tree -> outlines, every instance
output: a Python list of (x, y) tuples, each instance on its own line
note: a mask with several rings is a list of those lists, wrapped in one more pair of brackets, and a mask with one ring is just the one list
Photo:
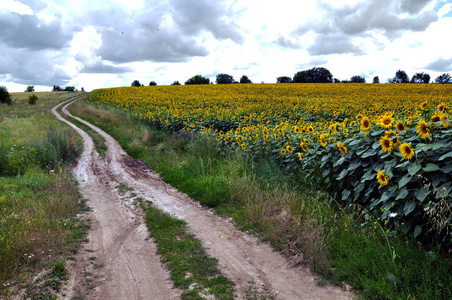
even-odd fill
[(366, 83), (366, 82), (365, 78), (358, 75), (354, 75), (356, 76), (352, 76), (350, 80), (351, 83)]
[(68, 87), (65, 87), (64, 91), (75, 92), (75, 87), (71, 86), (66, 86)]
[(292, 82), (301, 83), (332, 83), (333, 81), (333, 76), (329, 70), (325, 68), (321, 67), (314, 67), (314, 68), (307, 70), (297, 72), (294, 76)]
[(401, 70), (398, 70), (396, 73), (394, 78), (388, 80), (388, 82), (393, 83), (409, 83), (409, 78), (405, 71)]
[(11, 106), (12, 102), (11, 96), (6, 87), (2, 86), (0, 86), (0, 103), (6, 103)]
[(154, 81), (151, 81), (149, 84), (149, 86), (155, 86), (158, 84)]
[(379, 77), (377, 76), (376, 75), (373, 79), (373, 83), (380, 83)]
[(186, 85), (197, 84), (208, 84), (210, 83), (210, 79), (208, 78), (206, 78), (200, 75), (196, 75), (186, 81), (185, 83)]
[(81, 90), (83, 92), (85, 92), (84, 87), (82, 87)]
[(64, 91), (63, 90), (60, 86), (56, 85), (55, 86), (54, 84), (53, 89), (52, 91), (56, 92), (60, 91)]
[(219, 73), (216, 77), (216, 83), (219, 84), (230, 84), (235, 83), (235, 81), (231, 75)]
[(341, 83), (341, 80), (337, 78), (333, 78), (333, 83)]
[(252, 81), (247, 77), (249, 76), (243, 75), (240, 80), (240, 83), (252, 83)]
[(181, 85), (179, 81), (173, 81), (175, 82), (171, 83), (171, 85)]
[(442, 84), (452, 84), (452, 78), (450, 74), (448, 73), (444, 73), (440, 75), (435, 79), (435, 83)]
[(139, 81), (138, 80), (134, 80), (131, 85), (133, 87), (140, 87), (141, 85)]
[(292, 78), (287, 76), (280, 76), (282, 77), (277, 77), (277, 83), (290, 83), (292, 82)]
[(34, 86), (29, 86), (31, 85), (27, 86), (26, 90), (24, 91), (27, 92), (34, 92), (35, 90), (34, 91)]
[(411, 83), (421, 83), (428, 84), (430, 81), (430, 75), (426, 73), (422, 72), (423, 73), (417, 73), (414, 75), (413, 76), (411, 80)]

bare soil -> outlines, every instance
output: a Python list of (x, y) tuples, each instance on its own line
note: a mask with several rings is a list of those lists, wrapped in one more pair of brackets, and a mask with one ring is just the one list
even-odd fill
[[(333, 285), (318, 286), (316, 277), (311, 274), (307, 268), (300, 266), (291, 266), (283, 256), (273, 251), (271, 247), (252, 236), (237, 229), (232, 220), (215, 214), (165, 182), (144, 162), (130, 158), (112, 137), (97, 127), (70, 114), (66, 108), (73, 102), (65, 102), (54, 108), (52, 112), (59, 119), (74, 128), (83, 139), (84, 150), (73, 170), (74, 175), (79, 182), (82, 195), (89, 200), (88, 204), (93, 208), (89, 215), (92, 220), (92, 227), (89, 233), (89, 241), (82, 247), (73, 264), (69, 266), (70, 279), (64, 291), (65, 296), (68, 300), (77, 295), (82, 295), (89, 299), (179, 299), (181, 291), (174, 288), (169, 273), (161, 263), (154, 241), (150, 238), (140, 210), (134, 206), (130, 193), (152, 203), (160, 209), (187, 222), (191, 232), (201, 240), (209, 255), (219, 260), (219, 267), (224, 274), (235, 283), (236, 299), (246, 299), (252, 289), (256, 295), (269, 296), (275, 299), (350, 299), (355, 297), (353, 293)], [(94, 148), (92, 140), (88, 134), (60, 116), (56, 109), (62, 105), (63, 113), (87, 125), (104, 137), (108, 148), (105, 158), (100, 158)], [(128, 193), (124, 192), (124, 187), (128, 187)]]

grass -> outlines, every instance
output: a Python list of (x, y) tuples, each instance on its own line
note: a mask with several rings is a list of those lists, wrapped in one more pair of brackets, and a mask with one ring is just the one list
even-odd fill
[[(35, 105), (28, 105), (28, 95), (13, 94), (13, 104), (9, 106), (0, 105), (0, 242), (0, 297), (8, 299), (25, 287), (29, 299), (52, 299), (54, 293), (65, 278), (61, 276), (62, 268), (61, 262), (77, 252), (78, 247), (85, 238), (85, 234), (89, 226), (89, 222), (78, 217), (79, 212), (88, 209), (78, 191), (76, 182), (71, 178), (70, 165), (81, 149), (81, 141), (63, 125), (56, 121), (49, 111), (53, 106), (73, 96), (73, 93), (41, 93)], [(39, 273), (44, 273), (31, 283), (33, 277)]]
[(131, 156), (143, 160), (160, 173), (163, 179), (203, 204), (233, 218), (237, 225), (269, 242), (296, 264), (300, 263), (308, 265), (320, 275), (319, 284), (324, 284), (329, 281), (338, 284), (349, 283), (360, 297), (367, 299), (447, 299), (452, 297), (452, 268), (450, 253), (441, 252), (433, 245), (428, 249), (408, 239), (401, 238), (398, 234), (376, 226), (373, 220), (366, 220), (365, 214), (355, 215), (339, 207), (320, 188), (314, 189), (305, 185), (295, 177), (291, 177), (269, 160), (254, 161), (240, 153), (222, 153), (207, 139), (183, 132), (175, 133), (161, 132), (135, 121), (122, 113), (101, 110), (83, 103), (79, 103), (70, 108), (73, 113), (82, 116), (111, 134)]

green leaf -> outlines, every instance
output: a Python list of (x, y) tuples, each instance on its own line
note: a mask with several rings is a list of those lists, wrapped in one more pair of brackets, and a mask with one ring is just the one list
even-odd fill
[(440, 169), (436, 164), (432, 163), (429, 163), (422, 169), (426, 172), (430, 172), (440, 170)]
[(405, 188), (404, 188), (400, 190), (398, 195), (395, 200), (401, 199), (405, 198), (408, 194), (408, 190)]
[(344, 178), (348, 173), (348, 169), (343, 169), (342, 171), (336, 179), (337, 180), (339, 181), (340, 180)]
[(445, 159), (446, 158), (452, 157), (452, 151), (450, 152), (445, 154), (441, 156), (438, 160), (440, 161)]
[(362, 155), (362, 158), (364, 158), (375, 155), (376, 153), (377, 155), (377, 151), (375, 149), (371, 149), (369, 150)]
[(416, 163), (412, 165), (408, 168), (408, 172), (411, 176), (417, 173), (417, 172), (423, 167), (419, 164)]
[(352, 192), (346, 189), (344, 191), (343, 189), (342, 196), (342, 200), (344, 200), (344, 201), (348, 199), (351, 193)]
[(406, 160), (408, 161), (404, 161), (406, 162), (400, 164), (394, 167), (397, 168), (402, 168), (408, 165), (409, 163), (410, 165), (410, 161)]
[(359, 159), (354, 160), (349, 166), (348, 169), (350, 171), (355, 169), (359, 167), (360, 165), (361, 167), (361, 163)]
[(335, 167), (340, 165), (344, 162), (346, 158), (345, 157), (341, 157), (338, 161), (335, 162), (333, 166)]
[(401, 188), (405, 186), (406, 184), (410, 182), (412, 178), (411, 175), (408, 174), (406, 175), (399, 180), (399, 188)]
[(414, 193), (417, 199), (422, 202), (422, 200), (423, 202), (429, 193), (429, 188), (427, 187), (423, 188), (418, 190)]
[(421, 226), (417, 225), (416, 224), (414, 231), (414, 237), (420, 236), (419, 235), (422, 231), (422, 230)]
[(448, 174), (452, 173), (452, 164), (449, 164), (441, 168), (441, 171), (444, 173)]
[(414, 202), (409, 202), (407, 203), (406, 203), (403, 210), (405, 214), (406, 215), (407, 215), (412, 212), (415, 208), (416, 207), (416, 203)]
[(350, 141), (349, 146), (353, 146), (358, 144), (362, 141), (360, 139), (356, 139), (356, 137), (351, 143)]

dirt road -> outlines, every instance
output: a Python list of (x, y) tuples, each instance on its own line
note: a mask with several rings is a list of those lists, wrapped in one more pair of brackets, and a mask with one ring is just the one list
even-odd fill
[[(113, 138), (97, 127), (81, 119), (72, 116), (66, 109), (73, 101), (60, 104), (52, 111), (57, 118), (73, 127), (83, 137), (84, 151), (73, 171), (80, 184), (81, 191), (93, 210), (89, 214), (93, 221), (89, 236), (89, 242), (84, 246), (70, 270), (70, 278), (66, 293), (68, 300), (78, 293), (89, 294), (89, 299), (178, 299), (181, 292), (174, 288), (168, 272), (160, 262), (160, 258), (156, 253), (156, 247), (149, 235), (139, 210), (135, 209), (129, 198), (123, 196), (118, 186), (122, 184), (132, 189), (136, 196), (153, 202), (156, 207), (187, 222), (192, 233), (201, 240), (209, 255), (219, 260), (219, 267), (224, 274), (235, 283), (236, 295), (238, 299), (245, 299), (245, 291), (249, 288), (251, 283), (276, 299), (350, 299), (354, 295), (335, 286), (318, 287), (315, 278), (307, 269), (300, 267), (290, 267), (286, 260), (269, 246), (253, 237), (236, 229), (231, 220), (216, 215), (210, 210), (204, 208), (184, 194), (164, 182), (147, 165), (128, 156)], [(108, 148), (105, 158), (101, 159), (95, 150), (92, 140), (88, 134), (60, 116), (56, 109), (63, 105), (62, 112), (90, 127), (104, 137)]]

